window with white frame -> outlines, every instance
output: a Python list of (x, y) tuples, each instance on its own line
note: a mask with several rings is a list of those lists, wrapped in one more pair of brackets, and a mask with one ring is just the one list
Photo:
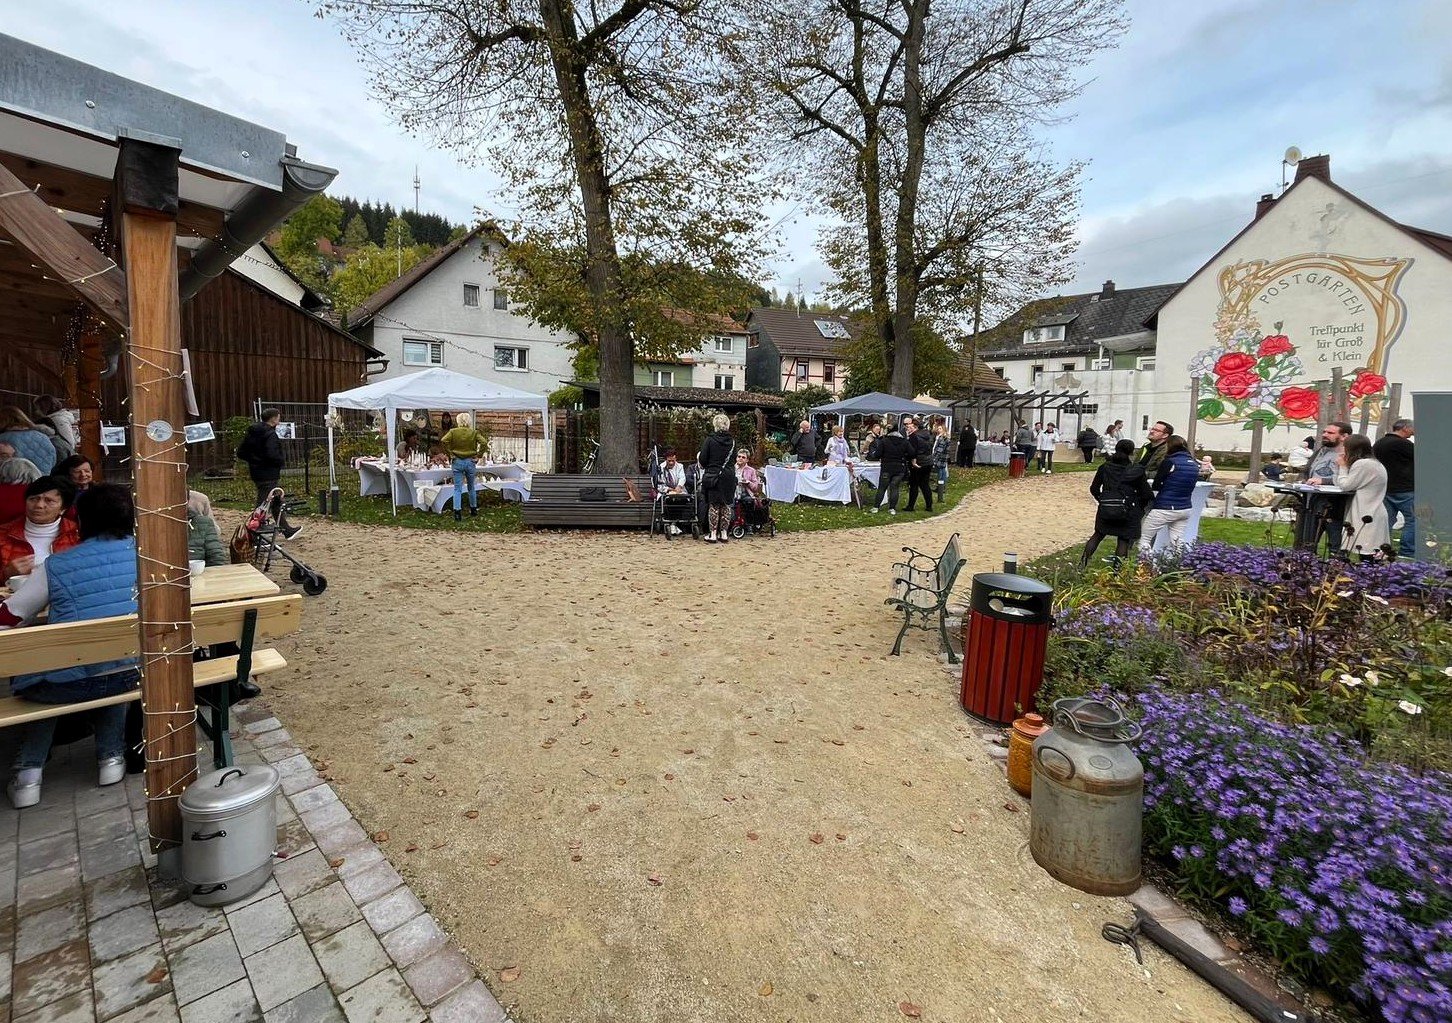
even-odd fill
[(403, 339), (403, 364), (409, 366), (440, 366), (444, 364), (442, 342), (419, 339)]
[(729, 353), (733, 352), (733, 340), (730, 336), (718, 335), (713, 337), (714, 345), (714, 350), (718, 353)]
[(718, 374), (714, 378), (714, 388), (720, 390), (734, 390), (734, 376)]
[(463, 302), (466, 307), (478, 307), (480, 303), (480, 287), (476, 284), (469, 284), (467, 283), (463, 285)]
[(507, 311), (509, 302), (507, 289), (497, 289), (493, 291), (493, 309), (501, 311)]
[(1061, 370), (1065, 372), (1072, 372), (1076, 370), (1077, 366), (1075, 362), (1066, 362), (1061, 364)]
[(1112, 360), (1108, 358), (1093, 359), (1089, 367), (1093, 370), (1110, 370), (1112, 365)]
[(528, 349), (523, 347), (494, 345), (494, 360), (496, 369), (512, 371), (526, 371), (528, 367)]
[(809, 364), (808, 360), (797, 360), (795, 370), (796, 378), (800, 384), (806, 382), (809, 376)]
[(1136, 359), (1136, 368), (1140, 370), (1146, 370), (1153, 371), (1155, 368), (1155, 356), (1143, 356)]
[(674, 387), (674, 370), (666, 370), (658, 369), (652, 371), (652, 385), (660, 387)]
[(1024, 343), (1039, 343), (1057, 341), (1062, 341), (1065, 336), (1065, 325), (1060, 325), (1030, 327), (1025, 330), (1023, 337)]

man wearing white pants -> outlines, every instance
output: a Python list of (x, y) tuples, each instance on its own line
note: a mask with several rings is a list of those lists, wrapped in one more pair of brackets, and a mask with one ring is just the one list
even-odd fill
[(1142, 525), (1139, 549), (1142, 556), (1151, 552), (1161, 531), (1167, 531), (1168, 546), (1172, 548), (1183, 544), (1192, 509), (1193, 496), (1199, 473), (1199, 464), (1188, 451), (1188, 444), (1182, 436), (1174, 435), (1166, 440), (1164, 460), (1159, 464), (1152, 486), (1157, 496)]

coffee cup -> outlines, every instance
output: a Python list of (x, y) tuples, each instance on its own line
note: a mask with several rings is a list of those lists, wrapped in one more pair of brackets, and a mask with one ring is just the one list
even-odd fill
[(202, 575), (206, 565), (204, 560), (189, 560), (189, 571), (192, 576), (197, 576)]

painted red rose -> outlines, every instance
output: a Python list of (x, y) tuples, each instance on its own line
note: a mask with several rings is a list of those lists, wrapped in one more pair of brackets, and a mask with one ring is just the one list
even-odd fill
[(1260, 382), (1260, 378), (1253, 373), (1242, 371), (1224, 373), (1216, 382), (1217, 391), (1223, 396), (1236, 400), (1246, 399), (1251, 395)]
[(1295, 348), (1288, 337), (1282, 334), (1265, 336), (1258, 348), (1257, 353), (1260, 358), (1295, 352)]
[(1257, 358), (1247, 353), (1231, 352), (1221, 356), (1215, 365), (1214, 371), (1217, 376), (1223, 376), (1228, 374), (1243, 373), (1253, 369), (1257, 363)]
[(1320, 402), (1320, 394), (1316, 389), (1301, 387), (1286, 387), (1281, 394), (1279, 405), (1286, 419), (1297, 421), (1308, 421), (1317, 419)]
[(1387, 381), (1384, 376), (1369, 372), (1364, 372), (1357, 375), (1349, 390), (1351, 397), (1364, 397), (1381, 393), (1386, 387)]

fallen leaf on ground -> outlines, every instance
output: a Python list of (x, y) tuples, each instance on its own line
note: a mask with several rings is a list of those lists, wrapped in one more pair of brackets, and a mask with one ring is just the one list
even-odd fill
[(383, 768), (384, 772), (390, 772), (396, 770), (396, 765), (392, 764), (388, 764)]
[(668, 781), (674, 780), (675, 776), (673, 773), (666, 773), (663, 778)]
[(329, 860), (328, 863), (329, 867), (336, 869), (342, 866), (346, 859), (342, 857), (336, 857)]
[(1011, 802), (1005, 802), (1003, 805), (1006, 810), (1016, 813), (1020, 812), (1020, 807), (1018, 804)]
[(407, 853), (412, 853), (417, 851), (419, 847), (415, 843), (411, 843), (406, 846), (405, 851)]
[(586, 806), (587, 812), (595, 812), (600, 809), (600, 805), (593, 803)]
[(506, 968), (500, 971), (500, 980), (506, 983), (516, 981), (522, 972), (518, 966)]
[(496, 856), (490, 856), (486, 862), (488, 866), (493, 866), (497, 865), (501, 862), (501, 858)]
[(372, 835), (372, 840), (376, 843), (383, 843), (389, 841), (389, 833), (386, 831), (378, 831)]
[(145, 976), (145, 981), (150, 984), (160, 984), (168, 977), (168, 969), (164, 967), (157, 967)]
[(955, 824), (951, 826), (951, 830), (955, 833), (962, 834), (966, 831), (962, 825)]
[(405, 764), (412, 765), (417, 763), (417, 758), (410, 756), (403, 758), (402, 762)]
[(823, 834), (819, 833), (812, 833), (809, 837), (809, 841), (815, 844), (822, 844), (824, 840)]
[(463, 815), (465, 818), (473, 820), (478, 818), (480, 814), (479, 810), (471, 809), (472, 810), (465, 811)]
[(580, 862), (582, 859), (582, 855), (577, 853), (571, 856), (571, 862)]
[(847, 839), (847, 835), (844, 833), (836, 833), (835, 837), (837, 841), (844, 841)]
[(854, 724), (851, 728), (855, 731), (862, 731), (866, 727), (859, 724)]
[(759, 837), (758, 833), (749, 830), (746, 834), (746, 838), (751, 841), (756, 841)]
[(904, 1001), (899, 1004), (899, 1010), (906, 1016), (913, 1019), (920, 1018), (922, 1012), (921, 1007), (907, 1001)]
[(662, 878), (655, 874), (651, 874), (647, 879), (648, 883), (653, 886), (661, 886), (664, 882)]
[(772, 995), (774, 991), (774, 985), (770, 982), (766, 982), (758, 989), (758, 994), (763, 997), (767, 997)]

